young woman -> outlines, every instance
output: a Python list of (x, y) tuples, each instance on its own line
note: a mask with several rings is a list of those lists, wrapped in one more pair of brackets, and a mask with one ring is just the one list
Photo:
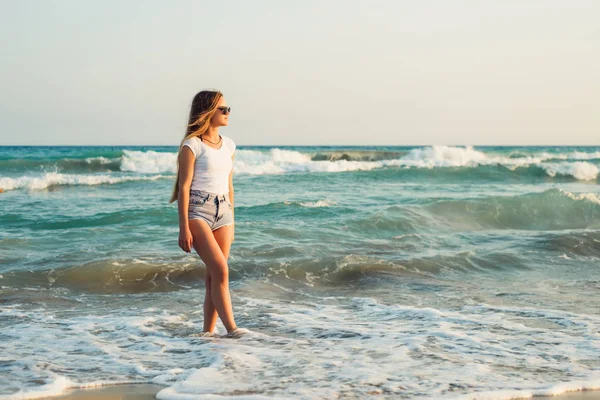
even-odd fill
[(179, 246), (188, 253), (194, 248), (206, 266), (205, 278), (206, 292), (204, 303), (204, 330), (196, 336), (213, 336), (217, 320), (217, 313), (228, 332), (224, 337), (238, 337), (250, 332), (244, 328), (238, 328), (234, 319), (229, 290), (229, 274), (227, 261), (234, 236), (234, 194), (232, 181), (234, 153), (236, 146), (231, 138), (219, 134), (219, 127), (228, 125), (230, 109), (220, 91), (201, 91), (193, 98), (186, 135), (181, 144), (178, 157), (178, 173), (171, 201), (178, 200), (179, 222)]

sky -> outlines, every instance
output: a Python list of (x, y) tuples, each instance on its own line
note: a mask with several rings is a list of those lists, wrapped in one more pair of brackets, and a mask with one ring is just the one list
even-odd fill
[(397, 0), (207, 1), (21, 0), (0, 0), (0, 145), (178, 145), (183, 137), (193, 96), (202, 89), (220, 89), (232, 110), (228, 126), (219, 130), (242, 145), (600, 145), (600, 0)]

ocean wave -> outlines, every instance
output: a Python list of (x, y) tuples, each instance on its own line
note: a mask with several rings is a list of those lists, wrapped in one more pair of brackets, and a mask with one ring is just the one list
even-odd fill
[[(200, 267), (198, 263), (183, 262), (179, 259), (167, 260), (159, 262), (137, 258), (127, 259), (99, 260), (76, 266), (32, 271), (9, 271), (3, 274), (2, 283), (3, 287), (64, 287), (85, 292), (106, 293), (140, 293), (158, 291), (172, 291), (191, 287), (204, 281), (204, 266)], [(255, 260), (251, 263), (231, 263), (230, 268), (230, 278), (232, 282), (250, 277), (265, 279), (274, 283), (284, 283), (289, 280), (310, 286), (319, 285), (347, 285), (362, 279), (412, 275), (421, 276), (439, 272), (449, 265), (455, 265), (459, 270), (473, 265), (472, 261), (466, 260), (468, 254), (453, 256), (441, 256), (434, 260), (407, 260), (401, 264), (366, 256), (350, 254), (345, 256), (305, 258), (283, 263), (272, 258), (262, 262)]]
[[(238, 150), (235, 163), (235, 172), (239, 174), (258, 175), (297, 173), (365, 171), (386, 168), (432, 169), (441, 168), (455, 168), (459, 167), (471, 169), (484, 166), (501, 166), (513, 172), (518, 168), (541, 168), (549, 178), (558, 175), (567, 176), (580, 180), (592, 180), (597, 178), (599, 174), (598, 166), (586, 161), (569, 162), (571, 161), (545, 163), (546, 160), (558, 159), (556, 154), (544, 153), (516, 158), (485, 153), (470, 146), (463, 147), (443, 146), (430, 146), (410, 150), (407, 154), (401, 153), (381, 152), (379, 159), (370, 152), (356, 152), (344, 158), (344, 153), (333, 153), (328, 159), (322, 152), (315, 156), (298, 152), (275, 149), (265, 152), (250, 150)], [(573, 154), (565, 154), (564, 159), (572, 160), (585, 158), (596, 159), (595, 153), (574, 152)]]
[[(112, 158), (108, 158), (100, 156), (96, 157), (89, 157), (84, 160), (87, 165), (87, 170), (98, 171), (106, 170), (107, 169), (111, 171), (121, 171), (121, 161), (122, 157)], [(76, 160), (63, 160), (66, 161), (70, 161), (74, 162)]]
[(532, 166), (542, 168), (548, 176), (553, 177), (559, 175), (571, 176), (579, 180), (590, 180), (598, 178), (599, 168), (592, 163), (580, 161), (576, 162), (549, 163), (545, 161), (560, 159), (568, 159), (573, 160), (586, 159), (583, 155), (587, 154), (589, 160), (598, 158), (595, 153), (586, 153), (576, 152), (569, 154), (558, 155), (549, 153), (544, 153), (515, 157), (494, 155), (475, 150), (471, 145), (464, 148), (444, 146), (433, 146), (426, 148), (413, 150), (406, 156), (401, 159), (403, 165), (421, 168), (452, 167), (474, 167), (496, 165), (501, 165), (514, 172), (518, 168), (527, 168)]
[[(350, 254), (342, 256), (333, 256), (291, 260), (283, 263), (268, 262), (257, 272), (256, 267), (249, 264), (233, 265), (238, 280), (244, 277), (255, 277), (258, 273), (272, 282), (284, 285), (289, 280), (312, 286), (341, 286), (352, 285), (359, 281), (389, 281), (395, 278), (402, 279), (409, 277), (418, 278), (431, 277), (449, 271), (498, 271), (506, 269), (513, 270), (529, 268), (526, 263), (516, 255), (501, 252), (476, 254), (468, 251), (455, 254), (440, 254), (428, 257), (420, 257), (391, 260), (376, 257), (357, 254)], [(439, 283), (432, 283), (432, 289), (438, 287)]]
[[(123, 226), (128, 224), (160, 226), (172, 226), (176, 217), (176, 210), (172, 207), (165, 204), (157, 207), (149, 205), (142, 207), (116, 211), (100, 211), (92, 214), (80, 215), (68, 215), (58, 212), (50, 219), (42, 219), (28, 218), (28, 214), (21, 214), (7, 213), (0, 215), (0, 224), (8, 228), (11, 227), (23, 229), (30, 229), (36, 231), (44, 230), (83, 229), (105, 226)], [(0, 248), (4, 242), (0, 240)]]
[(381, 235), (448, 231), (499, 230), (526, 230), (535, 231), (600, 228), (600, 193), (574, 193), (561, 189), (554, 188), (541, 192), (515, 196), (491, 196), (483, 198), (469, 198), (432, 200), (427, 204), (395, 205), (374, 214), (364, 216), (347, 222), (347, 228), (352, 232), (362, 232), (374, 235)]
[(29, 171), (44, 172), (79, 173), (101, 172), (120, 171), (121, 157), (112, 158), (108, 158), (101, 156), (96, 157), (78, 158), (46, 159), (16, 159), (0, 160), (0, 172), (21, 173)]
[(47, 172), (39, 176), (26, 176), (15, 178), (0, 178), (0, 187), (4, 190), (26, 189), (33, 190), (40, 190), (55, 186), (72, 185), (89, 185), (114, 184), (132, 181), (151, 180), (155, 180), (172, 176), (157, 175), (149, 176), (115, 176), (106, 174), (100, 175), (76, 174), (66, 174), (54, 172)]
[(334, 201), (327, 199), (323, 200), (312, 201), (300, 202), (285, 202), (286, 205), (295, 204), (297, 204), (303, 207), (313, 208), (326, 207), (330, 207), (336, 205)]
[(157, 152), (152, 150), (146, 151), (123, 150), (123, 155), (120, 161), (120, 170), (126, 172), (149, 173), (176, 173), (177, 169), (177, 153), (161, 152)]
[(342, 160), (349, 161), (377, 161), (394, 159), (398, 159), (407, 154), (407, 151), (391, 151), (369, 150), (352, 150), (350, 151), (339, 151), (319, 152), (311, 156), (311, 161), (338, 161)]
[[(406, 171), (417, 173), (438, 174), (463, 169), (465, 178), (471, 178), (482, 169), (497, 167), (504, 168), (498, 178), (518, 176), (524, 173), (533, 176), (544, 176), (557, 179), (594, 180), (600, 176), (599, 164), (593, 164), (593, 160), (600, 159), (600, 152), (588, 153), (575, 151), (555, 154), (547, 152), (533, 153), (514, 152), (507, 155), (477, 150), (472, 146), (459, 147), (439, 145), (417, 148), (402, 152), (365, 150), (320, 152), (305, 152), (275, 148), (266, 151), (237, 149), (234, 165), (234, 173), (242, 175), (266, 175), (355, 172), (379, 170)], [(148, 150), (122, 150), (121, 157), (109, 157), (101, 156), (54, 160), (13, 159), (0, 161), (0, 170), (13, 173), (30, 170), (61, 174), (124, 172), (142, 174), (174, 174), (177, 170), (177, 153)]]
[[(597, 178), (599, 174), (598, 167), (588, 162), (569, 162), (545, 164), (543, 160), (553, 158), (552, 154), (514, 158), (503, 156), (489, 155), (470, 146), (463, 147), (441, 146), (431, 146), (412, 150), (400, 158), (382, 159), (375, 161), (364, 161), (367, 158), (375, 158), (367, 154), (363, 157), (360, 152), (354, 158), (359, 158), (363, 161), (355, 161), (351, 156), (342, 159), (336, 158), (335, 153), (330, 160), (317, 160), (309, 155), (295, 151), (272, 149), (268, 152), (264, 152), (252, 150), (238, 150), (235, 163), (235, 170), (236, 174), (261, 175), (296, 173), (367, 171), (385, 168), (410, 168), (422, 169), (449, 168), (461, 167), (470, 169), (485, 166), (502, 166), (513, 172), (518, 168), (542, 168), (546, 175), (552, 177), (557, 175), (568, 176), (580, 180), (592, 180)], [(392, 153), (383, 152), (387, 157)], [(402, 153), (393, 153), (397, 155)]]
[(563, 253), (563, 257), (568, 259), (574, 256), (595, 257), (600, 259), (600, 231), (587, 230), (585, 231), (581, 231), (553, 234), (541, 239), (541, 246), (548, 251), (559, 253)]
[[(253, 260), (230, 263), (230, 278), (232, 282), (255, 277), (274, 284), (294, 287), (298, 284), (312, 286), (348, 286), (360, 281), (388, 281), (394, 278), (429, 278), (448, 271), (488, 271), (513, 270), (529, 268), (517, 255), (499, 252), (488, 252), (477, 254), (468, 251), (455, 254), (443, 254), (420, 258), (409, 258), (392, 261), (378, 257), (353, 254), (292, 259), (288, 261), (280, 261), (280, 257), (289, 256), (290, 248), (282, 248), (280, 252), (275, 248), (266, 257), (263, 251), (245, 255)], [(137, 293), (181, 290), (203, 283), (205, 266), (196, 262), (189, 262), (176, 258), (159, 261), (139, 258), (98, 260), (81, 265), (59, 268), (30, 271), (15, 270), (4, 273), (1, 282), (5, 288), (40, 287), (64, 287), (74, 290), (99, 293)], [(298, 256), (302, 256), (303, 252), (299, 249)]]
[(156, 291), (169, 291), (184, 288), (189, 288), (189, 284), (195, 282), (202, 282), (204, 278), (204, 269), (197, 268), (197, 264), (183, 263), (179, 261), (152, 262), (136, 258), (130, 259), (112, 259), (92, 261), (86, 264), (67, 267), (32, 271), (11, 271), (3, 274), (2, 284), (8, 287), (45, 287), (58, 286), (86, 292), (107, 293), (138, 293)]
[(543, 167), (547, 174), (552, 177), (557, 175), (572, 176), (579, 180), (593, 180), (597, 178), (599, 174), (599, 169), (596, 165), (586, 162), (579, 161), (572, 163), (558, 163), (544, 164)]
[[(245, 253), (243, 259), (230, 263), (230, 279), (234, 282), (239, 280), (256, 279), (283, 287), (296, 288), (300, 285), (315, 287), (333, 286), (338, 287), (352, 285), (358, 283), (379, 285), (409, 278), (429, 280), (448, 273), (493, 273), (537, 268), (536, 263), (530, 263), (516, 250), (506, 250), (448, 251), (428, 256), (419, 256), (409, 252), (398, 254), (393, 257), (357, 254), (314, 256), (308, 256), (301, 247), (269, 246), (268, 251), (261, 247)], [(157, 291), (174, 291), (193, 287), (204, 282), (204, 267), (195, 260), (178, 257), (169, 257), (158, 260), (148, 257), (125, 259), (101, 259), (80, 265), (40, 270), (17, 270), (4, 272), (0, 278), (4, 288), (43, 287), (65, 287), (77, 291), (101, 293), (141, 293)], [(574, 256), (598, 257), (599, 232), (581, 233), (569, 235), (554, 233), (539, 238), (542, 248), (546, 251)], [(443, 283), (430, 281), (428, 285), (431, 291), (438, 290)]]
[[(438, 168), (449, 167), (473, 167), (491, 165), (502, 165), (510, 169), (532, 165), (541, 166), (544, 160), (558, 158), (551, 153), (514, 158), (489, 154), (476, 150), (471, 146), (462, 147), (444, 146), (431, 146), (422, 148), (413, 149), (408, 152), (366, 151), (319, 153), (315, 154), (274, 148), (267, 151), (251, 150), (237, 150), (234, 165), (236, 174), (261, 175), (292, 173), (362, 171), (390, 167)], [(167, 152), (123, 150), (123, 154), (120, 160), (120, 170), (128, 172), (149, 173), (175, 173), (177, 154)], [(548, 175), (567, 174), (588, 179), (593, 176), (593, 164), (575, 164), (573, 174), (567, 170), (569, 163), (548, 165)], [(587, 167), (588, 171), (582, 174), (575, 170)], [(576, 155), (565, 155), (563, 159), (570, 159)], [(112, 160), (99, 159), (100, 163), (107, 163)], [(561, 166), (557, 172), (557, 165)]]
[(501, 229), (545, 230), (568, 229), (588, 229), (600, 227), (600, 195), (596, 193), (574, 193), (561, 189), (550, 189), (540, 193), (534, 193), (517, 196), (496, 196), (478, 199), (442, 200), (427, 205), (423, 208), (434, 215), (434, 219), (439, 226), (466, 229), (486, 229), (490, 228)]
[(266, 175), (292, 173), (338, 172), (365, 170), (370, 170), (383, 167), (381, 162), (338, 160), (339, 161), (313, 161), (310, 154), (290, 150), (272, 149), (267, 152), (251, 150), (238, 150), (235, 157), (234, 168), (236, 174), (253, 175)]
[(538, 155), (545, 161), (560, 160), (583, 160), (581, 161), (589, 160), (587, 161), (594, 160), (600, 160), (600, 152), (591, 152), (571, 151), (573, 152), (562, 153), (558, 153), (552, 154), (554, 153), (543, 152)]

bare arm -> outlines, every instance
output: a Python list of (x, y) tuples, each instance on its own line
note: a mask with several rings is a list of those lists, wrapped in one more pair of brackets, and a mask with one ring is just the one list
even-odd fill
[(189, 147), (183, 146), (180, 152), (179, 161), (179, 186), (178, 201), (179, 223), (180, 232), (179, 239), (179, 244), (182, 249), (187, 252), (191, 252), (192, 242), (192, 237), (189, 228), (188, 214), (189, 198), (195, 163), (195, 156)]
[[(229, 175), (229, 195), (230, 201), (232, 205), (232, 208), (234, 208), (234, 197), (233, 178), (233, 167)], [(232, 155), (232, 162), (233, 162), (235, 155)], [(232, 212), (233, 214), (233, 209)]]
[[(229, 175), (229, 196), (232, 207), (232, 216), (234, 221), (233, 225), (233, 229), (235, 230), (235, 226), (234, 205), (234, 198), (233, 177), (233, 167)], [(235, 238), (235, 234), (236, 233), (232, 232), (232, 242)], [(232, 155), (232, 163), (234, 159), (234, 155)]]

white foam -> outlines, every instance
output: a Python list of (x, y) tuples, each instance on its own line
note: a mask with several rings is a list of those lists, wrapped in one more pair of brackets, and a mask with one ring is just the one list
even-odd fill
[(0, 400), (13, 400), (32, 399), (62, 395), (67, 389), (76, 385), (74, 382), (63, 376), (57, 376), (54, 379), (50, 378), (48, 383), (35, 388), (30, 388), (22, 389), (15, 393), (10, 395), (0, 395)]
[(234, 165), (235, 173), (251, 175), (262, 175), (292, 173), (333, 172), (338, 172), (360, 170), (369, 170), (382, 167), (383, 163), (375, 162), (349, 161), (345, 160), (331, 161), (312, 161), (310, 155), (294, 151), (278, 149), (274, 148), (266, 152), (251, 150), (237, 150)]
[(554, 154), (545, 152), (537, 154), (545, 160), (551, 159), (574, 160), (585, 160), (600, 159), (600, 152), (595, 152), (587, 153), (589, 152), (572, 151), (574, 152), (562, 153), (558, 153)]
[(579, 161), (571, 163), (567, 162), (561, 163), (547, 163), (542, 165), (547, 174), (553, 177), (557, 175), (569, 175), (581, 180), (593, 180), (597, 178), (599, 173), (599, 169), (596, 165), (586, 162)]
[(330, 207), (336, 204), (334, 201), (327, 199), (323, 200), (321, 200), (310, 202), (301, 202), (300, 205), (306, 207), (312, 208), (325, 207)]
[(177, 169), (177, 154), (168, 152), (144, 151), (123, 150), (123, 154), (120, 167), (121, 171), (144, 173), (176, 173)]
[(545, 160), (554, 159), (593, 159), (600, 158), (600, 152), (592, 153), (577, 152), (562, 154), (540, 153), (518, 158), (513, 158), (491, 154), (487, 154), (480, 151), (474, 150), (472, 146), (461, 147), (441, 146), (433, 146), (412, 150), (397, 163), (393, 161), (382, 163), (388, 165), (396, 164), (422, 168), (449, 167), (476, 167), (482, 165), (501, 165), (511, 170), (521, 167), (535, 165), (544, 169), (548, 175), (553, 176), (557, 174), (572, 176), (580, 180), (591, 180), (597, 178), (599, 171), (597, 166), (588, 162), (578, 162), (546, 163)]
[(408, 155), (402, 158), (406, 165), (429, 168), (438, 167), (476, 166), (489, 161), (488, 156), (484, 153), (473, 149), (472, 145), (464, 148), (447, 146), (432, 146), (430, 147), (420, 148), (411, 150)]
[(594, 153), (587, 153), (577, 152), (562, 154), (540, 153), (518, 158), (513, 158), (491, 154), (486, 154), (480, 151), (474, 150), (471, 145), (464, 148), (447, 146), (432, 146), (411, 150), (408, 155), (402, 158), (400, 164), (422, 168), (449, 167), (476, 167), (482, 165), (501, 165), (511, 170), (521, 167), (527, 167), (533, 165), (543, 168), (548, 175), (553, 176), (557, 174), (572, 176), (580, 180), (591, 180), (597, 178), (599, 171), (597, 166), (588, 162), (578, 162), (546, 163), (545, 160), (554, 159), (591, 159), (600, 158), (600, 152)]
[(289, 205), (295, 203), (293, 204), (298, 204), (303, 207), (311, 208), (330, 207), (336, 205), (334, 201), (327, 199), (323, 200), (312, 201), (302, 202), (287, 202), (289, 201), (284, 202), (284, 204)]
[(252, 399), (272, 399), (272, 397), (257, 395), (228, 396), (228, 393), (237, 392), (252, 391), (254, 381), (252, 375), (247, 375), (247, 371), (253, 370), (258, 371), (264, 369), (262, 361), (256, 356), (247, 351), (242, 347), (236, 346), (227, 351), (214, 355), (210, 364), (206, 367), (194, 370), (185, 379), (168, 388), (162, 390), (156, 395), (156, 399), (207, 399), (211, 398)]
[[(506, 399), (525, 394), (547, 395), (597, 387), (594, 373), (578, 360), (588, 360), (596, 354), (597, 346), (589, 335), (597, 329), (600, 319), (567, 312), (514, 307), (466, 306), (456, 311), (401, 305), (386, 305), (369, 298), (351, 298), (338, 305), (322, 300), (314, 303), (288, 302), (275, 304), (267, 300), (245, 299), (243, 310), (258, 312), (269, 327), (270, 335), (254, 334), (216, 348), (219, 353), (206, 368), (201, 368), (170, 388), (160, 392), (159, 399), (183, 399), (212, 394), (233, 398), (235, 392), (268, 392), (278, 398), (337, 398), (348, 392), (359, 398), (382, 392), (389, 396), (446, 399), (462, 398), (466, 399), (485, 398)], [(533, 328), (520, 322), (523, 317), (558, 322), (574, 331)], [(449, 389), (454, 386), (462, 389), (476, 387), (490, 389), (479, 393), (464, 394), (458, 397)], [(562, 379), (567, 371), (573, 379), (566, 383), (548, 383), (548, 379)]]
[(324, 161), (312, 161), (310, 156), (296, 151), (289, 151), (277, 149), (272, 149), (266, 152), (247, 150), (237, 150), (235, 162), (235, 173), (254, 175), (277, 174), (299, 172), (303, 173), (320, 172), (338, 172), (371, 170), (391, 166), (406, 166), (431, 168), (435, 167), (477, 165), (488, 160), (483, 152), (476, 151), (471, 147), (463, 148), (443, 146), (433, 146), (413, 150), (407, 155), (400, 159), (373, 161), (350, 161), (346, 160)]
[(4, 190), (24, 189), (35, 190), (45, 189), (52, 186), (67, 185), (90, 185), (113, 184), (131, 181), (148, 180), (155, 180), (167, 177), (162, 175), (146, 176), (116, 176), (108, 174), (95, 175), (87, 174), (66, 174), (54, 172), (47, 172), (39, 176), (25, 176), (17, 178), (0, 178), (0, 187)]
[[(361, 398), (380, 393), (393, 397), (417, 397), (443, 399), (506, 398), (531, 394), (553, 395), (569, 391), (598, 388), (600, 376), (587, 362), (597, 356), (599, 348), (597, 332), (600, 327), (600, 318), (596, 315), (530, 307), (500, 306), (479, 303), (447, 309), (399, 304), (385, 304), (367, 297), (286, 297), (285, 301), (243, 297), (237, 297), (236, 312), (240, 319), (258, 323), (260, 328), (239, 339), (190, 339), (185, 332), (201, 329), (202, 321), (192, 322), (187, 315), (155, 307), (96, 315), (87, 310), (80, 316), (53, 315), (42, 309), (0, 308), (0, 318), (21, 314), (19, 324), (10, 324), (2, 330), (10, 345), (0, 347), (6, 360), (20, 360), (4, 370), (12, 380), (25, 383), (45, 377), (53, 369), (68, 368), (80, 384), (50, 376), (54, 386), (29, 387), (28, 398), (41, 391), (59, 394), (67, 387), (87, 387), (106, 382), (105, 376), (130, 376), (130, 383), (152, 382), (169, 386), (157, 394), (158, 399), (263, 398), (337, 398), (349, 393)], [(173, 299), (173, 304), (183, 303), (182, 309), (190, 308), (189, 298), (203, 297), (199, 291), (191, 295), (189, 291)], [(568, 374), (570, 382), (561, 383)]]
[(573, 193), (560, 188), (559, 187), (559, 192), (563, 195), (577, 201), (588, 201), (596, 204), (600, 204), (600, 194), (596, 193), (589, 192), (587, 193)]

